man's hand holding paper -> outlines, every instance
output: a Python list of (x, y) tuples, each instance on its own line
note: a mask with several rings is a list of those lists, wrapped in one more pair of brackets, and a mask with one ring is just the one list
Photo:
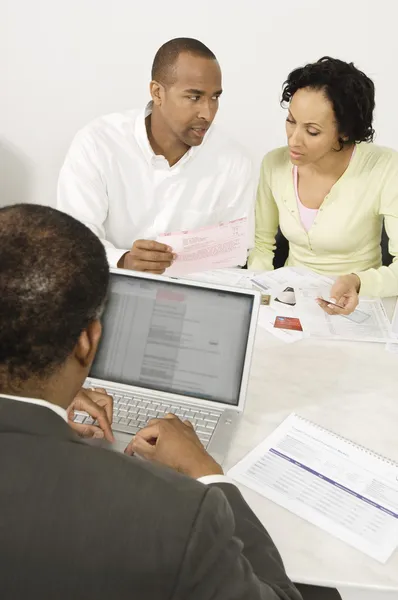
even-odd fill
[(232, 267), (245, 264), (247, 259), (248, 234), (247, 217), (233, 221), (192, 231), (186, 231), (162, 235), (157, 238), (157, 242), (164, 244), (172, 248), (176, 258), (172, 265), (164, 271), (166, 275), (177, 276), (215, 269)]

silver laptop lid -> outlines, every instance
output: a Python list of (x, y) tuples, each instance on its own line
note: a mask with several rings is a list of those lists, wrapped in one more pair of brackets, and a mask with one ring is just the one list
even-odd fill
[(90, 378), (120, 384), (192, 397), (243, 409), (246, 393), (257, 318), (261, 295), (254, 291), (163, 277), (122, 270), (112, 270), (109, 295), (102, 319), (103, 333), (99, 348), (90, 373)]

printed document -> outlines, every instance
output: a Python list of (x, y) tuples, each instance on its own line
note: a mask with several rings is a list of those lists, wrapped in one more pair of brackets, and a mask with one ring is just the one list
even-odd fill
[(222, 223), (216, 226), (207, 227), (192, 231), (185, 231), (158, 236), (157, 241), (166, 244), (172, 248), (177, 257), (172, 266), (164, 272), (166, 276), (179, 276), (197, 272), (223, 268), (234, 267), (245, 264), (247, 259), (248, 235), (247, 217), (226, 223)]
[(222, 269), (207, 271), (196, 273), (190, 273), (189, 275), (181, 277), (184, 279), (188, 279), (202, 282), (212, 284), (229, 286), (250, 289), (258, 289), (257, 287), (253, 286), (252, 281), (253, 274), (245, 269), (238, 269), (233, 268), (229, 269)]
[(240, 483), (248, 487), (380, 562), (386, 562), (398, 545), (398, 464), (318, 426), (293, 413), (262, 443), (229, 471), (228, 475)]
[(284, 267), (275, 270), (261, 273), (253, 276), (253, 282), (265, 291), (269, 290), (280, 289), (285, 286), (292, 286), (293, 288), (316, 289), (326, 286), (332, 286), (334, 282), (333, 279), (323, 276), (303, 267)]
[(329, 315), (318, 306), (315, 299), (320, 296), (328, 298), (326, 294), (322, 294), (321, 290), (309, 289), (300, 289), (296, 291), (297, 307), (305, 331), (314, 337), (338, 340), (378, 342), (384, 343), (388, 341), (398, 343), (398, 339), (393, 336), (390, 322), (385, 311), (382, 301), (378, 298), (360, 298), (358, 307), (348, 318), (340, 315)]

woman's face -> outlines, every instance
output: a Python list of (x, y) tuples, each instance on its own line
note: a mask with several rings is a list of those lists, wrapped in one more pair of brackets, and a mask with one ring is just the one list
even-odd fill
[(291, 162), (296, 165), (303, 165), (318, 162), (330, 153), (340, 148), (338, 140), (338, 130), (332, 105), (322, 90), (315, 90), (311, 88), (301, 88), (294, 94), (290, 102), (288, 116), (286, 122), (286, 129)]

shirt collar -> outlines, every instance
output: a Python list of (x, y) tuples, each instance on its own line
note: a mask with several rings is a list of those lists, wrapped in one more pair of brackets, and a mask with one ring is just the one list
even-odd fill
[(146, 129), (145, 120), (152, 112), (153, 103), (151, 100), (137, 117), (135, 125), (135, 135), (137, 142), (145, 157), (148, 163), (154, 167), (163, 167), (167, 166), (170, 170), (183, 165), (190, 159), (199, 148), (200, 147), (191, 147), (173, 167), (170, 167), (164, 156), (155, 154), (149, 142)]
[(4, 398), (37, 405), (48, 408), (57, 414), (67, 423), (68, 423), (67, 411), (61, 407), (44, 400), (31, 398), (27, 398), (18, 396), (13, 396), (6, 394), (0, 394), (0, 398)]

